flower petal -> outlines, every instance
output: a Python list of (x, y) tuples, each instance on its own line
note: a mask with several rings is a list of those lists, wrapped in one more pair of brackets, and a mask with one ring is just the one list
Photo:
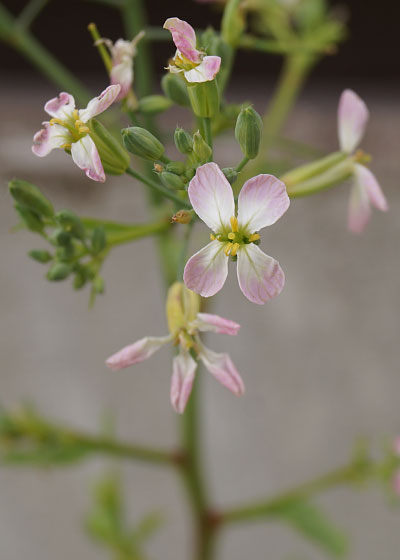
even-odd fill
[(183, 413), (192, 390), (197, 364), (188, 351), (181, 351), (173, 360), (173, 372), (171, 382), (170, 396), (172, 405), (176, 412)]
[(191, 83), (198, 82), (204, 82), (213, 80), (220, 69), (221, 62), (221, 58), (218, 56), (205, 56), (201, 62), (198, 66), (190, 70), (184, 72), (184, 75), (187, 81)]
[(73, 111), (75, 108), (75, 101), (72, 95), (65, 92), (61, 92), (57, 97), (50, 100), (45, 104), (44, 109), (49, 115), (55, 118), (64, 119), (72, 116)]
[(372, 172), (366, 167), (360, 164), (355, 164), (355, 173), (356, 179), (361, 186), (365, 189), (368, 195), (370, 202), (378, 209), (382, 211), (388, 211), (388, 205), (386, 199), (378, 182)]
[(351, 189), (348, 208), (348, 229), (354, 233), (362, 233), (364, 230), (371, 216), (371, 211), (370, 200), (367, 191), (359, 181), (355, 180), (355, 181)]
[(252, 244), (242, 245), (238, 252), (237, 273), (240, 288), (244, 295), (252, 302), (261, 305), (267, 301), (277, 296), (282, 291), (285, 281), (284, 273), (279, 264), (275, 259), (267, 255), (256, 245)]
[(243, 394), (245, 389), (243, 381), (240, 375), (228, 354), (224, 353), (217, 353), (207, 348), (197, 340), (200, 349), (199, 353), (199, 357), (202, 361), (207, 369), (220, 383), (231, 391), (236, 395), (239, 396)]
[(196, 330), (205, 332), (209, 331), (221, 334), (233, 335), (237, 335), (240, 328), (240, 325), (237, 323), (214, 314), (202, 313), (198, 313), (195, 320), (192, 324), (196, 329)]
[(238, 222), (240, 227), (251, 233), (259, 230), (276, 222), (286, 211), (290, 205), (290, 201), (284, 183), (272, 175), (261, 174), (247, 181), (241, 189), (238, 200)]
[(117, 371), (143, 361), (147, 359), (161, 348), (165, 344), (171, 341), (171, 336), (165, 337), (146, 337), (134, 343), (123, 348), (118, 352), (109, 357), (106, 361), (107, 366), (114, 371)]
[(190, 182), (188, 190), (189, 199), (197, 215), (216, 233), (230, 227), (230, 219), (234, 214), (235, 208), (232, 187), (216, 163), (206, 163), (198, 168), (196, 174)]
[(365, 103), (354, 91), (346, 88), (341, 95), (338, 108), (338, 127), (339, 143), (341, 150), (350, 153), (356, 148), (362, 139), (369, 116), (369, 112)]
[(175, 17), (166, 20), (163, 27), (171, 32), (175, 45), (182, 55), (190, 61), (194, 63), (200, 62), (200, 52), (196, 48), (196, 37), (194, 29), (186, 22)]
[(119, 101), (123, 99), (127, 94), (132, 84), (133, 80), (133, 70), (132, 59), (128, 58), (113, 66), (110, 73), (110, 80), (112, 85), (120, 84), (120, 90), (118, 95), (114, 101)]
[(86, 108), (79, 110), (79, 117), (82, 122), (86, 123), (92, 118), (105, 111), (117, 98), (119, 94), (121, 86), (118, 84), (107, 86), (107, 88), (98, 96), (90, 100)]
[(79, 168), (83, 170), (88, 178), (98, 182), (104, 182), (106, 178), (103, 167), (96, 145), (90, 136), (86, 135), (78, 141), (73, 143), (71, 147), (71, 155), (74, 162)]
[(70, 137), (67, 129), (62, 126), (57, 124), (51, 125), (47, 122), (42, 122), (44, 128), (35, 133), (33, 140), (34, 143), (32, 147), (32, 151), (36, 156), (43, 157), (49, 154), (54, 148), (60, 148), (65, 144), (70, 142)]
[(184, 270), (184, 282), (186, 287), (204, 297), (209, 297), (221, 290), (226, 280), (228, 272), (228, 258), (224, 252), (225, 245), (219, 241), (215, 240), (204, 247), (190, 258), (187, 263)]

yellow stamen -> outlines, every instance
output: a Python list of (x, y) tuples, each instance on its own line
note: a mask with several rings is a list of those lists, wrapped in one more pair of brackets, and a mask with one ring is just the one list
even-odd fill
[(253, 233), (249, 238), (249, 242), (252, 242), (256, 241), (260, 239), (260, 235), (257, 233)]
[(229, 256), (229, 254), (232, 248), (232, 244), (230, 242), (228, 245), (227, 243), (224, 249), (224, 252), (226, 256)]
[(231, 232), (228, 234), (228, 239), (232, 240), (232, 242), (235, 238), (235, 233)]
[(73, 112), (73, 118), (76, 120), (80, 119), (79, 118), (79, 111), (76, 109), (74, 109)]
[(70, 143), (66, 143), (62, 145), (61, 148), (62, 149), (71, 149), (71, 145)]
[(52, 118), (49, 122), (50, 125), (59, 124), (64, 126), (64, 122), (60, 119), (56, 118)]
[(210, 236), (210, 240), (212, 241), (216, 240), (216, 236), (215, 235), (211, 233)]
[(234, 243), (231, 250), (230, 255), (231, 256), (233, 257), (236, 256), (237, 252), (240, 247), (240, 244), (238, 243)]
[(80, 134), (85, 133), (89, 133), (90, 131), (90, 129), (89, 128), (85, 126), (80, 126), (82, 127), (79, 127), (78, 131)]
[(238, 221), (236, 217), (232, 216), (230, 219), (231, 226), (232, 230), (232, 232), (238, 232)]

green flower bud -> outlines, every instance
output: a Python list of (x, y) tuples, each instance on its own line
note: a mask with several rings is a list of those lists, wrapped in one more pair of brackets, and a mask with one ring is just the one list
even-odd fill
[(235, 136), (239, 144), (243, 154), (250, 159), (254, 159), (257, 155), (259, 150), (262, 134), (263, 124), (260, 115), (254, 110), (252, 106), (247, 106), (242, 108), (236, 121)]
[(185, 131), (184, 129), (177, 127), (174, 134), (174, 138), (175, 144), (178, 150), (183, 154), (190, 154), (193, 150), (193, 140), (190, 134)]
[(101, 227), (96, 227), (93, 231), (91, 240), (92, 250), (94, 254), (98, 254), (105, 249), (106, 245), (106, 234), (104, 228), (100, 226)]
[(193, 150), (198, 160), (202, 163), (208, 162), (212, 154), (212, 150), (208, 144), (207, 144), (198, 130), (193, 137)]
[(52, 265), (48, 271), (46, 276), (49, 281), (60, 281), (66, 279), (69, 275), (71, 271), (71, 268), (67, 264), (58, 262), (53, 265)]
[(164, 112), (171, 107), (173, 103), (171, 99), (161, 95), (149, 95), (140, 99), (138, 107), (139, 111), (145, 114), (151, 115)]
[(161, 79), (161, 86), (164, 93), (167, 97), (177, 105), (189, 107), (190, 106), (190, 102), (187, 90), (186, 84), (183, 78), (178, 75), (168, 73)]
[(165, 170), (180, 175), (184, 173), (186, 167), (184, 163), (180, 161), (174, 161), (167, 164)]
[(66, 247), (70, 245), (72, 241), (72, 237), (70, 233), (61, 228), (57, 228), (50, 234), (49, 239), (51, 243), (57, 246)]
[(93, 118), (89, 123), (92, 138), (96, 145), (106, 174), (119, 175), (124, 174), (129, 165), (130, 158), (129, 155), (122, 145), (100, 122)]
[(38, 232), (42, 232), (44, 228), (44, 224), (40, 216), (25, 206), (16, 203), (14, 206), (21, 219), (27, 228), (32, 231)]
[(95, 294), (100, 294), (104, 293), (105, 285), (104, 279), (102, 277), (98, 276), (96, 276), (93, 281), (92, 285), (92, 289)]
[(38, 262), (42, 263), (46, 263), (52, 260), (52, 256), (48, 251), (44, 250), (31, 250), (28, 254), (31, 258)]
[(238, 172), (233, 168), (231, 167), (229, 168), (223, 168), (222, 171), (227, 179), (231, 185), (235, 182), (238, 176)]
[(74, 290), (78, 290), (80, 289), (86, 284), (87, 280), (86, 273), (85, 275), (84, 269), (82, 269), (75, 273), (74, 279), (73, 282), (73, 286)]
[(152, 161), (159, 160), (164, 153), (165, 148), (155, 136), (145, 129), (140, 127), (130, 127), (122, 130), (121, 132), (126, 149), (130, 152), (142, 158)]
[(164, 172), (161, 172), (160, 177), (163, 183), (169, 188), (176, 190), (180, 190), (184, 189), (184, 184), (182, 180), (179, 176), (174, 173), (166, 171), (162, 171)]
[(60, 210), (55, 216), (58, 223), (63, 227), (65, 231), (69, 233), (74, 237), (84, 241), (85, 238), (85, 229), (83, 224), (79, 217), (76, 214), (69, 210)]
[(204, 118), (209, 117), (215, 117), (219, 112), (220, 101), (218, 85), (216, 80), (188, 84), (187, 89), (194, 114), (198, 117)]
[(54, 214), (53, 204), (46, 198), (36, 186), (26, 181), (16, 179), (9, 182), (9, 187), (10, 193), (14, 199), (19, 205), (24, 206), (38, 215), (51, 218)]

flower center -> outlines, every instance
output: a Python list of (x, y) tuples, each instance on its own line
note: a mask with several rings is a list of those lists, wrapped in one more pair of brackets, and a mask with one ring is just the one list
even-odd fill
[(193, 69), (197, 67), (200, 63), (195, 63), (191, 61), (187, 58), (181, 53), (179, 53), (173, 58), (174, 65), (184, 71), (188, 71)]
[[(52, 118), (49, 122), (50, 126), (51, 125), (57, 124), (62, 126), (67, 129), (70, 134), (72, 138), (72, 142), (76, 142), (86, 135), (90, 130), (79, 118), (79, 111), (76, 109), (74, 109), (71, 117), (66, 119)], [(63, 148), (71, 148), (71, 143), (67, 143), (60, 147)]]
[(241, 230), (238, 223), (237, 217), (233, 216), (230, 219), (231, 231), (225, 231), (216, 235), (212, 234), (210, 236), (211, 240), (217, 240), (225, 244), (224, 253), (228, 256), (235, 257), (241, 245), (257, 242), (261, 236), (257, 233), (253, 233), (249, 235), (247, 231)]

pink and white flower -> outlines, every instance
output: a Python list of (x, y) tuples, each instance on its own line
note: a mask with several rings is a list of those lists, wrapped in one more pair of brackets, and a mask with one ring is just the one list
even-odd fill
[(196, 48), (196, 37), (194, 29), (186, 22), (175, 17), (167, 19), (163, 27), (171, 32), (173, 40), (177, 49), (173, 62), (168, 68), (173, 73), (178, 73), (183, 72), (186, 80), (191, 83), (209, 81), (213, 80), (219, 71), (221, 62), (220, 56), (206, 56), (205, 53)]
[[(354, 183), (351, 191), (348, 210), (348, 226), (351, 231), (355, 233), (361, 233), (365, 228), (370, 218), (371, 212), (371, 205), (382, 211), (387, 211), (388, 207), (386, 199), (377, 180), (371, 171), (365, 166), (359, 163), (354, 163)], [(341, 150), (351, 155), (359, 144), (364, 134), (369, 115), (367, 107), (363, 100), (352, 90), (346, 88), (341, 95), (338, 108), (338, 128), (339, 142)]]
[(244, 394), (244, 385), (240, 375), (228, 354), (224, 353), (217, 353), (205, 347), (199, 336), (199, 332), (209, 332), (225, 334), (233, 336), (238, 334), (240, 325), (234, 322), (216, 315), (198, 312), (192, 318), (187, 317), (177, 326), (171, 329), (171, 334), (163, 337), (145, 337), (132, 344), (125, 347), (107, 359), (106, 364), (111, 370), (116, 371), (144, 361), (165, 345), (171, 343), (179, 347), (178, 354), (174, 357), (173, 362), (170, 395), (172, 406), (179, 413), (183, 413), (191, 392), (197, 367), (196, 359), (202, 361), (207, 370), (225, 387), (238, 396)]
[(197, 169), (195, 177), (191, 180), (188, 190), (189, 198), (195, 212), (212, 230), (211, 242), (189, 259), (184, 270), (184, 282), (189, 289), (205, 297), (212, 296), (222, 289), (227, 277), (229, 257), (237, 258), (237, 273), (240, 289), (249, 300), (260, 305), (278, 295), (283, 288), (285, 279), (283, 271), (276, 260), (259, 249), (258, 244), (260, 237), (259, 230), (276, 222), (288, 209), (290, 202), (284, 183), (272, 175), (262, 174), (252, 178), (245, 183), (238, 197), (238, 211), (236, 216), (233, 192), (231, 186), (216, 163), (207, 163)]
[(85, 109), (76, 109), (73, 96), (65, 92), (60, 93), (57, 97), (50, 100), (46, 103), (44, 109), (53, 118), (42, 123), (44, 127), (33, 136), (34, 143), (32, 147), (32, 152), (39, 157), (47, 156), (52, 150), (58, 148), (70, 150), (74, 163), (85, 172), (86, 176), (95, 181), (105, 182), (105, 175), (102, 163), (96, 146), (90, 135), (90, 128), (86, 125), (91, 119), (104, 111), (116, 100), (120, 90), (120, 85), (111, 85), (102, 92), (99, 96), (92, 99)]

